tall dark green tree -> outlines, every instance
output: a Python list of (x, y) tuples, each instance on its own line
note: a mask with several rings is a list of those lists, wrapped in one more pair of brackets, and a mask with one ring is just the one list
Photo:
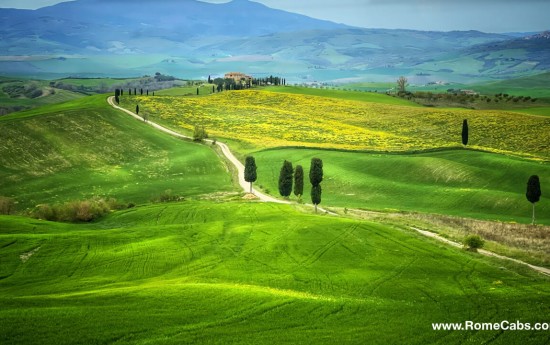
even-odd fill
[(467, 145), (468, 144), (469, 134), (468, 124), (467, 119), (465, 119), (463, 120), (462, 133), (462, 141), (463, 145)]
[(529, 178), (527, 185), (526, 198), (527, 196), (528, 201), (532, 203), (532, 223), (534, 226), (535, 222), (535, 203), (539, 201), (542, 194), (541, 192), (540, 181), (538, 175), (534, 175)]
[(115, 97), (119, 97), (120, 95), (120, 89), (116, 88), (118, 89), (115, 89)]
[(317, 212), (317, 207), (321, 202), (321, 198), (322, 190), (321, 185), (316, 185), (318, 186), (312, 186), (311, 193), (311, 200), (315, 207), (315, 212)]
[(135, 110), (136, 114), (139, 114), (139, 105), (136, 105), (136, 112)]
[(281, 169), (279, 179), (279, 183), (278, 183), (280, 195), (284, 197), (289, 197), (292, 192), (293, 176), (293, 170), (292, 163), (285, 160)]
[(247, 156), (245, 160), (245, 164), (244, 177), (245, 181), (250, 183), (250, 193), (252, 193), (252, 183), (256, 181), (257, 177), (257, 173), (256, 171), (257, 169), (254, 157), (250, 156)]
[(294, 178), (294, 193), (300, 200), (303, 193), (304, 179), (304, 175), (303, 168), (301, 165), (297, 165), (295, 169)]
[(317, 158), (312, 158), (311, 163), (309, 174), (310, 182), (312, 186), (311, 193), (311, 200), (315, 207), (315, 212), (317, 212), (317, 206), (321, 201), (321, 192), (322, 192), (320, 184), (323, 179), (323, 163), (321, 159)]
[(317, 158), (312, 158), (311, 163), (309, 174), (310, 182), (313, 186), (318, 185), (322, 182), (323, 178), (323, 163), (321, 159)]
[(120, 89), (120, 96), (123, 96), (123, 89)]

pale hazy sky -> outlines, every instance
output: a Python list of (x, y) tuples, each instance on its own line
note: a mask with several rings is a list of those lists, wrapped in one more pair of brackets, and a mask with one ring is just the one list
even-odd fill
[[(457, 30), (478, 30), (488, 32), (524, 32), (550, 30), (550, 0), (545, 0), (254, 0), (270, 7), (303, 14), (313, 17), (361, 27), (374, 28), (397, 28), (444, 31)], [(57, 0), (0, 0), (0, 7), (8, 7), (34, 9), (63, 1)], [(217, 3), (228, 2), (227, 0), (201, 0), (205, 2)], [(134, 2), (142, 0), (127, 0)], [(187, 0), (173, 0), (177, 1), (189, 1)]]

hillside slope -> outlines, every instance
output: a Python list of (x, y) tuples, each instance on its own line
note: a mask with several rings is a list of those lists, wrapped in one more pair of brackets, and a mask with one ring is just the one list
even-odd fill
[(0, 216), (0, 316), (3, 344), (183, 344), (335, 344), (417, 344), (510, 343), (546, 344), (548, 335), (543, 331), (433, 331), (432, 322), (443, 322), (519, 320), (533, 324), (547, 321), (549, 288), (548, 279), (531, 272), (513, 269), (505, 262), (489, 260), (468, 252), (436, 245), (412, 233), (366, 222), (302, 214), (285, 205), (249, 203), (185, 203), (141, 207), (116, 213), (94, 225), (69, 225)]
[(186, 196), (233, 190), (231, 179), (225, 167), (212, 149), (202, 145), (178, 140), (157, 132), (140, 122), (133, 120), (108, 106), (104, 94), (62, 104), (46, 106), (27, 112), (17, 113), (0, 118), (0, 129), (3, 134), (4, 145), (0, 146), (0, 195), (16, 198), (22, 208), (35, 206), (39, 203), (49, 203), (100, 196), (119, 198), (123, 201), (137, 203), (147, 202), (167, 190), (172, 190), (173, 195)]

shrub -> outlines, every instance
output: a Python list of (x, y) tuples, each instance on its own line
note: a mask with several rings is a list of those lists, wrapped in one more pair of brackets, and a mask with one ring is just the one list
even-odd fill
[(33, 212), (32, 217), (36, 218), (49, 221), (53, 221), (57, 220), (57, 218), (56, 213), (54, 208), (47, 204), (42, 204), (37, 206), (37, 207)]
[(477, 249), (482, 248), (485, 242), (479, 235), (467, 235), (464, 240), (464, 244), (467, 248), (468, 250), (477, 251)]
[(208, 137), (207, 133), (204, 127), (202, 126), (195, 126), (193, 134), (193, 140), (196, 141), (202, 141)]
[(15, 209), (15, 200), (11, 198), (0, 196), (0, 214), (7, 215), (9, 215), (13, 213)]
[(150, 200), (153, 202), (162, 202), (160, 203), (168, 202), (179, 201), (184, 200), (184, 198), (180, 196), (173, 194), (173, 191), (170, 189), (168, 189), (163, 192), (157, 197), (156, 197)]
[(110, 199), (106, 200), (101, 198), (93, 198), (88, 200), (72, 201), (61, 204), (56, 204), (52, 206), (47, 204), (38, 205), (36, 209), (32, 213), (33, 217), (50, 221), (73, 222), (89, 222), (98, 219), (111, 211), (118, 204), (115, 199)]

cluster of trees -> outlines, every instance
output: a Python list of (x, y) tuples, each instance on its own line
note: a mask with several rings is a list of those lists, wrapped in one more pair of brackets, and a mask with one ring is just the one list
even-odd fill
[(522, 102), (536, 102), (538, 98), (533, 98), (529, 96), (512, 96), (505, 93), (499, 93), (494, 95), (494, 97), (471, 92), (467, 90), (453, 89), (448, 89), (446, 93), (435, 93), (424, 91), (411, 92), (406, 90), (408, 83), (408, 79), (402, 76), (397, 81), (397, 96), (420, 103), (427, 105), (426, 102), (454, 102), (463, 104), (479, 102), (493, 103), (506, 102), (511, 102), (515, 103)]
[(264, 78), (253, 78), (251, 79), (241, 78), (241, 80), (236, 80), (232, 78), (218, 78), (212, 79), (210, 75), (208, 78), (208, 83), (215, 86), (217, 92), (232, 90), (238, 90), (249, 89), (253, 87), (273, 85), (277, 86), (282, 85), (286, 85), (286, 79), (280, 77), (272, 76)]
[[(278, 183), (279, 194), (287, 199), (292, 193), (301, 200), (304, 188), (304, 171), (302, 165), (297, 165), (295, 169), (293, 167), (291, 162), (285, 160), (281, 168)], [(315, 207), (315, 211), (317, 212), (317, 207), (321, 202), (321, 196), (322, 190), (320, 185), (323, 179), (323, 163), (321, 159), (312, 157), (309, 175), (311, 186), (311, 200)], [(254, 157), (248, 155), (245, 160), (244, 180), (250, 183), (250, 193), (252, 193), (252, 183), (257, 180), (257, 169)]]

